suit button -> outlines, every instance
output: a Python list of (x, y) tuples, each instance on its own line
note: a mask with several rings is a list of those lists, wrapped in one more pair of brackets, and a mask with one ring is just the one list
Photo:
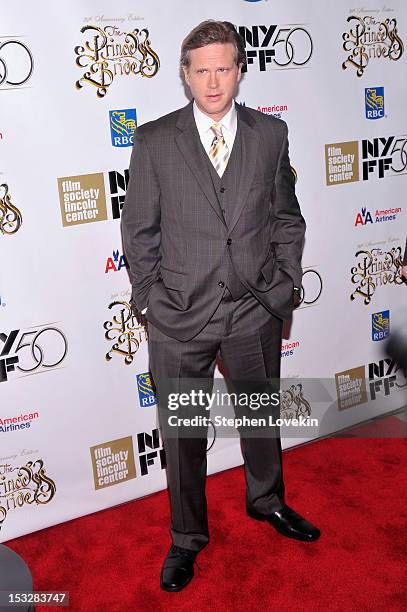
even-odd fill
[(218, 283), (219, 287), (224, 288), (225, 284), (224, 282), (220, 281)]
[(220, 188), (220, 193), (224, 193), (225, 192), (225, 188), (223, 187)]
[(229, 238), (227, 240), (227, 245), (231, 246), (230, 245), (232, 244), (232, 240), (233, 239)]

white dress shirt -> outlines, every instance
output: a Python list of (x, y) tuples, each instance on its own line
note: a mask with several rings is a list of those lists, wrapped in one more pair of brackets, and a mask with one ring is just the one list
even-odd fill
[(232, 103), (230, 110), (223, 116), (221, 120), (217, 122), (207, 115), (202, 112), (194, 100), (193, 107), (193, 111), (196, 124), (201, 141), (205, 150), (208, 155), (215, 136), (210, 127), (215, 123), (221, 124), (222, 132), (227, 146), (229, 150), (229, 154), (231, 153), (235, 138), (237, 129), (237, 113), (234, 101)]

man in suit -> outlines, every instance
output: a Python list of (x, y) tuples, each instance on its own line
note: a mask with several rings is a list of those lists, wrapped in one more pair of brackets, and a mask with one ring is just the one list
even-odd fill
[[(231, 23), (210, 20), (199, 25), (182, 41), (181, 64), (186, 83), (194, 99), (187, 106), (138, 128), (130, 162), (130, 176), (122, 218), (123, 244), (130, 268), (133, 307), (146, 315), (148, 323), (150, 367), (157, 389), (171, 503), (171, 529), (172, 543), (161, 572), (161, 588), (179, 592), (193, 578), (195, 557), (209, 541), (205, 494), (207, 427), (199, 428), (192, 433), (169, 427), (166, 401), (170, 389), (178, 391), (191, 381), (191, 388), (212, 389), (216, 357), (219, 353), (229, 376), (239, 390), (267, 387), (270, 380), (279, 380), (282, 327), (282, 319), (290, 317), (302, 277), (301, 262), (305, 225), (295, 193), (288, 153), (287, 127), (284, 122), (235, 103), (234, 98), (246, 58), (243, 41)], [(283, 535), (305, 541), (317, 540), (320, 531), (285, 504), (280, 437), (259, 433), (258, 438), (246, 433), (241, 437), (246, 483), (246, 510), (251, 517), (268, 523)]]

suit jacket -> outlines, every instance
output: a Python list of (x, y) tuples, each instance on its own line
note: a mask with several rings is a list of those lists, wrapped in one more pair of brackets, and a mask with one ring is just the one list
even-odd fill
[(224, 292), (226, 266), (229, 256), (242, 283), (270, 312), (281, 318), (289, 318), (293, 308), (293, 286), (300, 287), (302, 277), (301, 262), (305, 225), (295, 193), (294, 178), (289, 162), (287, 128), (285, 122), (236, 103), (242, 142), (242, 170), (232, 218), (227, 226), (207, 166), (202, 156), (203, 149), (193, 115), (192, 102), (185, 107), (144, 125), (136, 130), (129, 171), (129, 180), (121, 221), (124, 252), (129, 264), (132, 287), (132, 301), (140, 311), (148, 305), (147, 319), (169, 336), (185, 341), (194, 337), (206, 324), (216, 308)]

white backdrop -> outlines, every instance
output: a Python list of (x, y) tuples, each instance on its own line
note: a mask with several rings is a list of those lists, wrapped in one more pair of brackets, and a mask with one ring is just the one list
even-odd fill
[[(165, 488), (164, 456), (156, 427), (156, 410), (149, 376), (146, 333), (128, 313), (130, 290), (120, 239), (119, 208), (123, 201), (134, 128), (188, 103), (179, 74), (179, 48), (185, 34), (207, 17), (232, 21), (245, 34), (249, 63), (236, 100), (285, 120), (289, 125), (291, 162), (298, 178), (297, 193), (307, 225), (302, 304), (285, 330), (282, 353), (285, 391), (283, 413), (307, 412), (321, 420), (321, 428), (310, 437), (326, 434), (405, 405), (405, 378), (396, 365), (384, 360), (383, 341), (401, 313), (405, 296), (400, 278), (401, 251), (406, 235), (405, 201), (407, 153), (405, 116), (407, 81), (406, 74), (407, 6), (400, 0), (385, 8), (376, 0), (366, 10), (346, 1), (252, 0), (138, 2), (74, 1), (62, 5), (46, 0), (35, 5), (16, 0), (11, 5), (1, 2), (0, 45), (0, 241), (1, 256), (0, 303), (0, 542)], [(211, 473), (242, 463), (238, 440), (217, 438), (207, 454)], [(332, 401), (312, 402), (310, 379), (328, 379), (337, 390)], [(63, 200), (68, 193), (87, 210), (74, 216)], [(296, 445), (305, 438), (285, 438), (284, 447)]]

